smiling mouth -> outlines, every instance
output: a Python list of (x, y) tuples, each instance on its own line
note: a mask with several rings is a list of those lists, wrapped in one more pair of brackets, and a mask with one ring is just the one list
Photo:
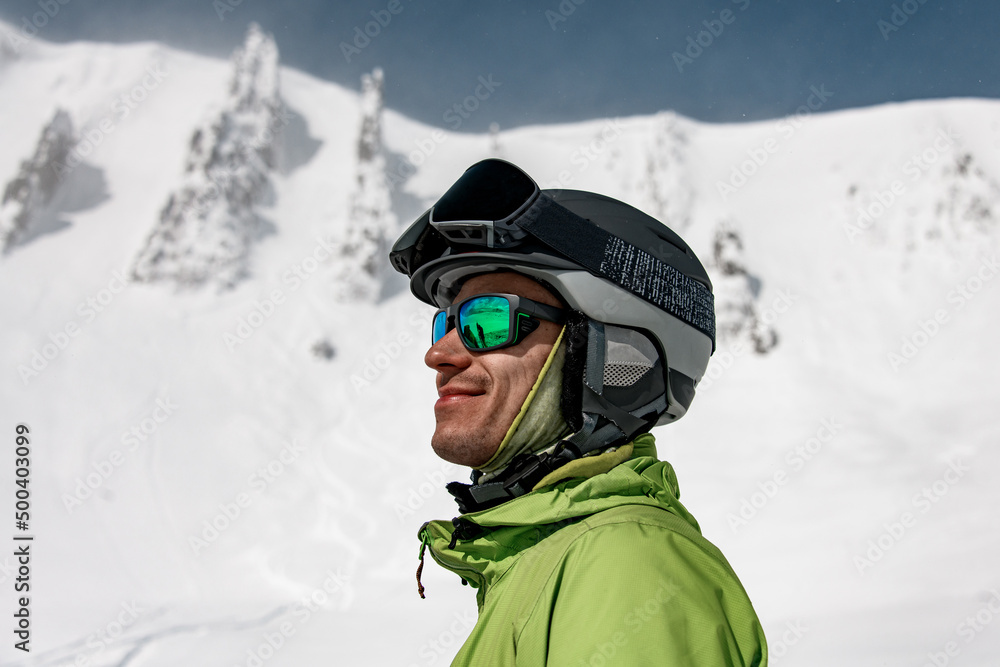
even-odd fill
[(435, 408), (461, 404), (469, 400), (485, 395), (485, 392), (479, 392), (447, 391), (441, 395), (435, 404)]
[(479, 397), (485, 394), (481, 392), (479, 393), (473, 393), (458, 392), (454, 393), (445, 394), (440, 396), (439, 400), (454, 399), (472, 398)]

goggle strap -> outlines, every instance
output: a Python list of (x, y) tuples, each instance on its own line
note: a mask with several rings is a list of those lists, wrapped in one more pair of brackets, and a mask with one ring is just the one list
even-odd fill
[(715, 350), (714, 296), (708, 287), (641, 249), (610, 233), (563, 207), (542, 192), (532, 205), (519, 217), (518, 224), (544, 244), (596, 274), (661, 308), (709, 337)]

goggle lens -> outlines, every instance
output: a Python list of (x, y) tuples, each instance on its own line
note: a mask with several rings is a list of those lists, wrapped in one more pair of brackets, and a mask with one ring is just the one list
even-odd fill
[(461, 221), (501, 221), (512, 215), (531, 198), (537, 190), (537, 186), (531, 178), (516, 166), (498, 159), (488, 159), (473, 165), (462, 176), (435, 204), (432, 210), (434, 222)]
[(510, 303), (506, 298), (494, 296), (482, 296), (468, 300), (461, 304), (458, 315), (458, 324), (460, 328), (460, 334), (466, 346), (472, 349), (480, 349), (493, 347), (507, 343), (512, 329)]

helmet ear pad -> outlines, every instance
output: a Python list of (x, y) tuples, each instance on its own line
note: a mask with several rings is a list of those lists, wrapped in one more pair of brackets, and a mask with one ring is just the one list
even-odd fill
[(667, 408), (665, 365), (661, 353), (649, 336), (640, 330), (595, 322), (579, 311), (573, 311), (567, 320), (564, 341), (566, 347), (561, 408), (564, 420), (576, 432), (583, 426), (585, 413), (603, 416), (616, 424), (628, 440), (651, 429)]
[(584, 375), (587, 358), (589, 319), (582, 311), (572, 310), (566, 322), (563, 343), (565, 347), (565, 358), (563, 372), (563, 385), (560, 406), (564, 420), (574, 432), (579, 431), (583, 425), (582, 394), (584, 383)]

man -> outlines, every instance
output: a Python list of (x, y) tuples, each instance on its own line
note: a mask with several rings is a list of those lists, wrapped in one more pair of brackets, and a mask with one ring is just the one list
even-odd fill
[(431, 447), (443, 459), (473, 468), (472, 484), (449, 483), (462, 515), (450, 521), (432, 521), (422, 525), (418, 590), (425, 551), (476, 589), (480, 617), (453, 665), (767, 665), (767, 649), (762, 629), (744, 589), (723, 555), (701, 535), (696, 521), (678, 500), (678, 483), (670, 464), (658, 461), (650, 428), (683, 417), (714, 348), (714, 314), (709, 276), (684, 241), (660, 223), (622, 202), (584, 191), (539, 191), (533, 180), (512, 164), (493, 159), (474, 164), (397, 242), (389, 256), (395, 268), (410, 277), (411, 290), (419, 299), (438, 307), (425, 363), (437, 373), (436, 427)]

